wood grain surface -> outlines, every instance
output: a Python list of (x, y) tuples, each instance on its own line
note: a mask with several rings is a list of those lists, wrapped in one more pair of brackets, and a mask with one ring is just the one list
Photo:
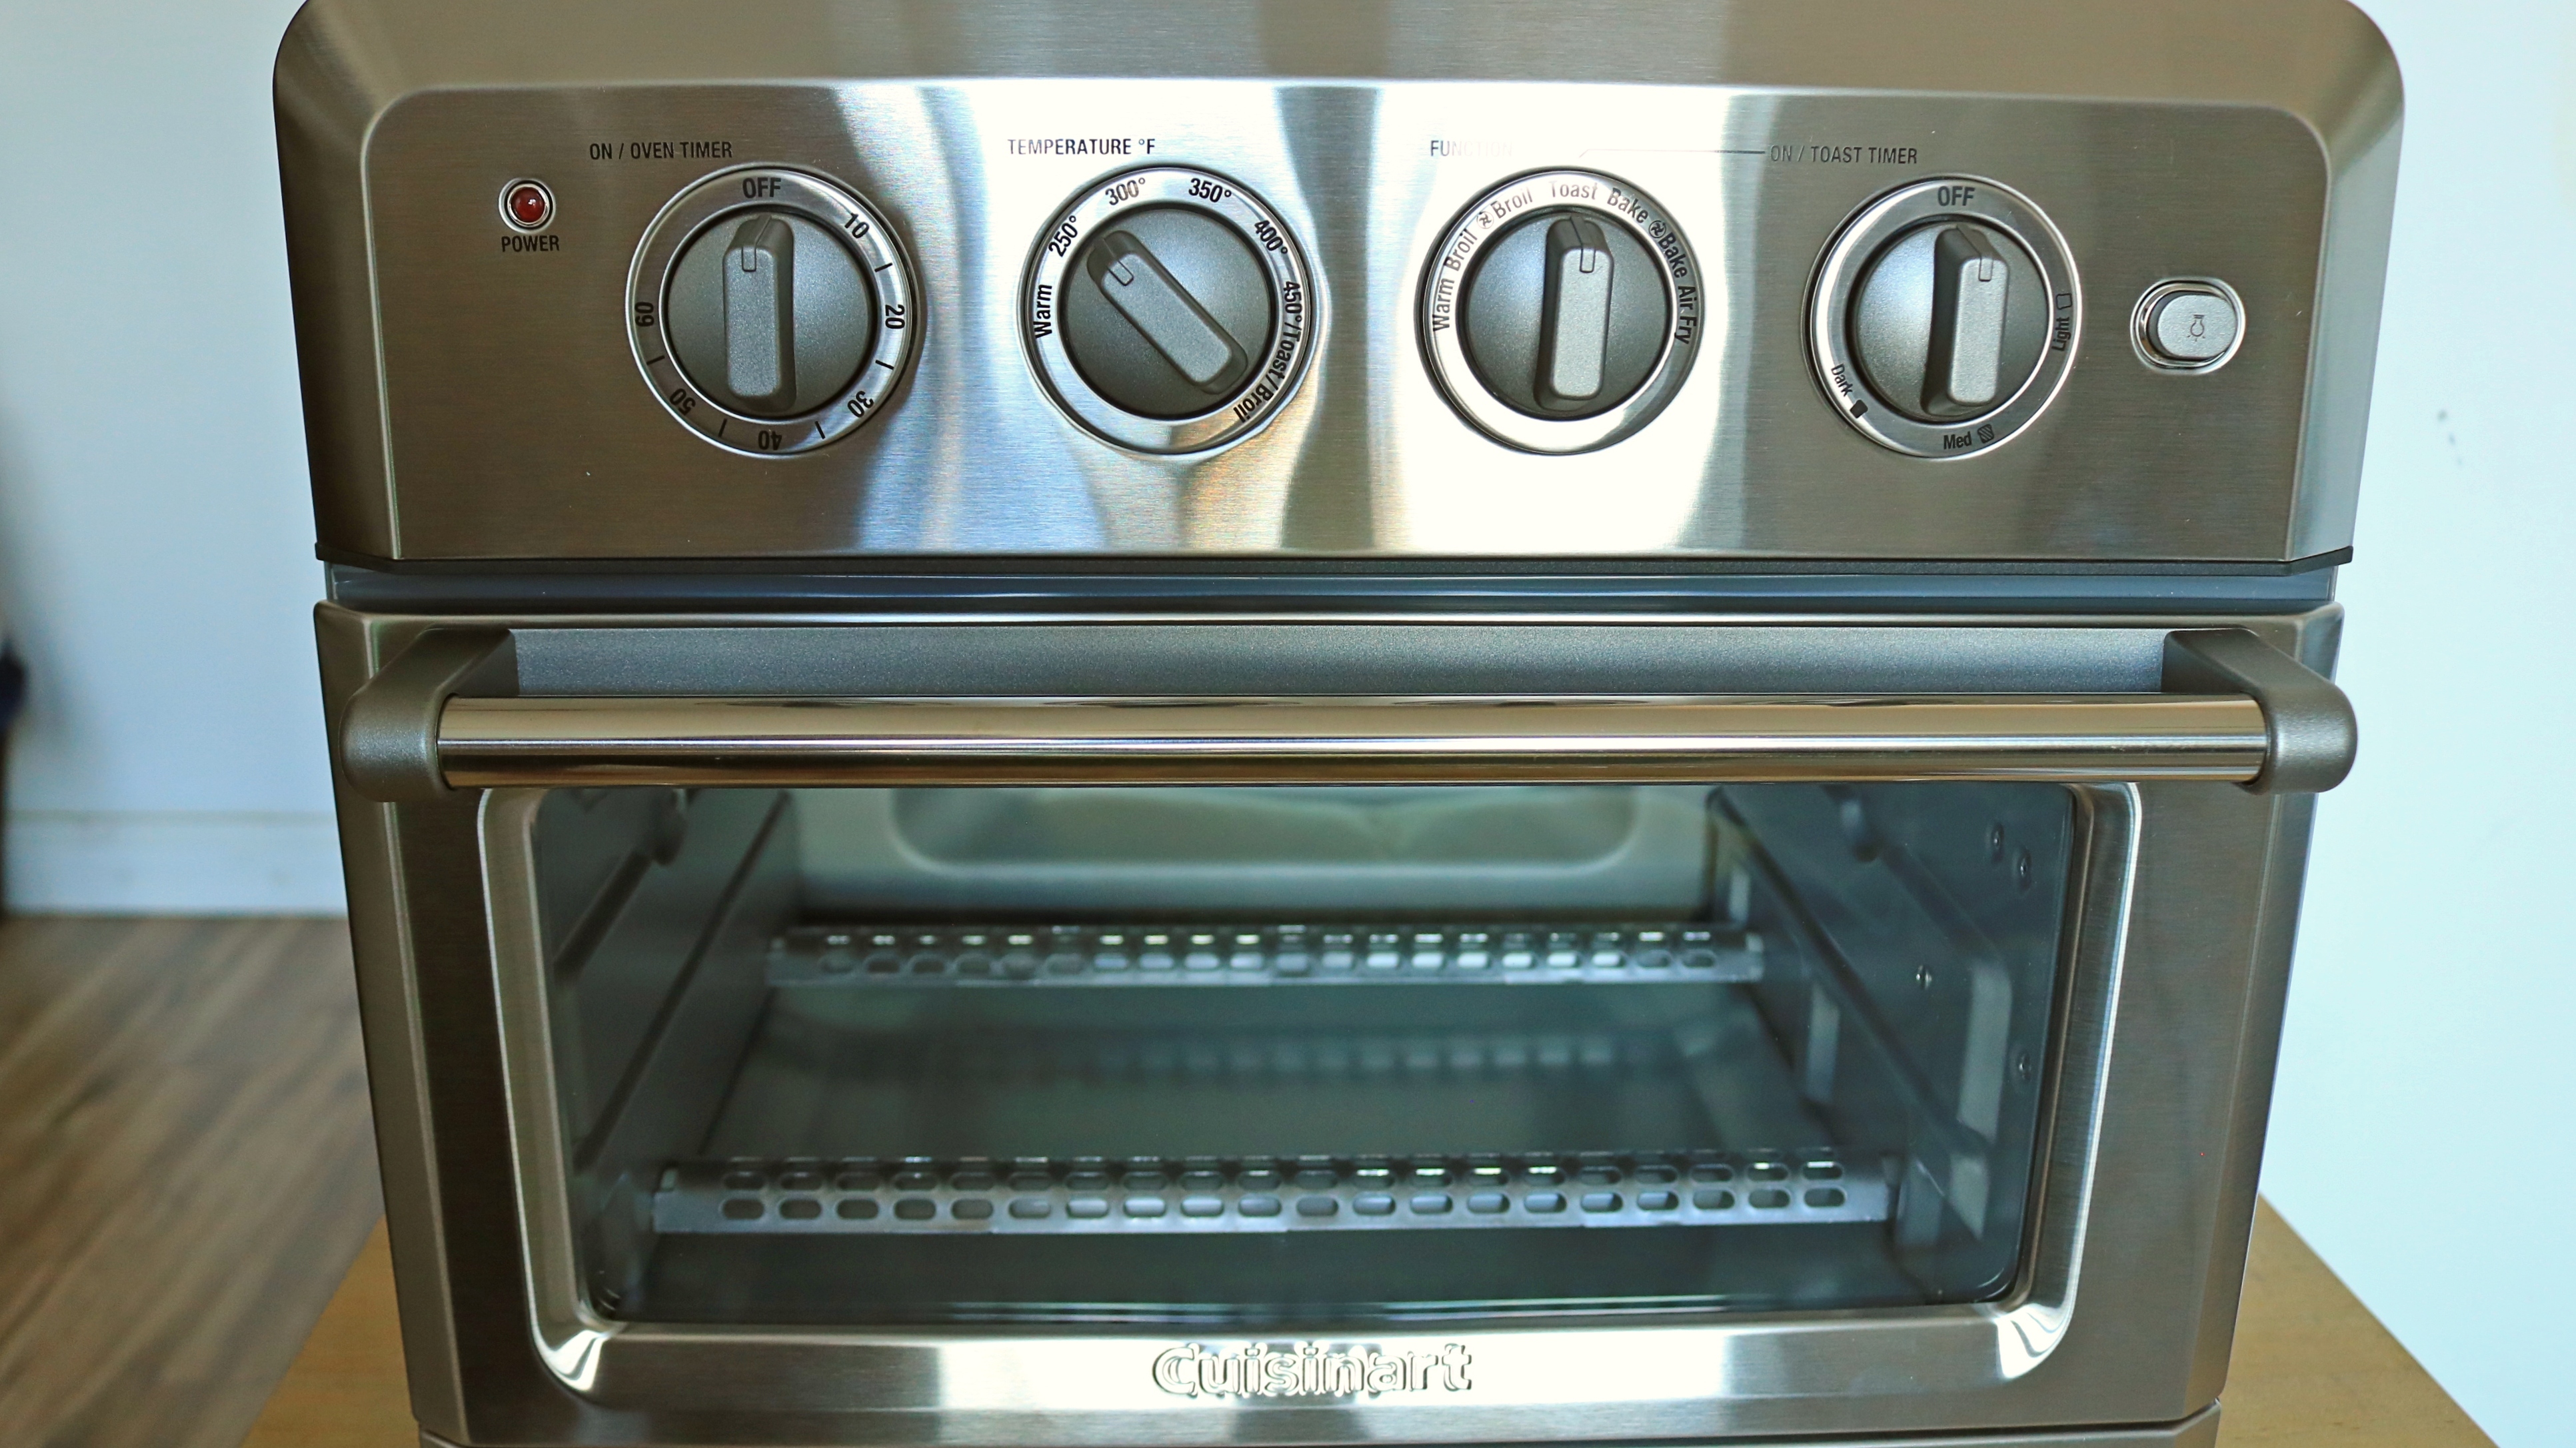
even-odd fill
[(250, 1426), (379, 1212), (346, 929), (341, 921), (35, 918), (0, 923), (0, 1444), (20, 1448), (230, 1448)]
[(2221, 1448), (2489, 1448), (2492, 1443), (2265, 1201), (2260, 1202), (2222, 1415)]
[(386, 1232), (380, 1222), (326, 1307), (284, 1379), (249, 1433), (242, 1448), (354, 1448), (358, 1445), (419, 1448), (408, 1398)]

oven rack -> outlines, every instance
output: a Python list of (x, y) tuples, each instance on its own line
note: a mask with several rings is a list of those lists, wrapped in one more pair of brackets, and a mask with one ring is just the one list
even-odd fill
[(871, 1038), (864, 1050), (837, 1053), (826, 1061), (835, 1081), (848, 1085), (1030, 1088), (1051, 1083), (1277, 1086), (1310, 1083), (1417, 1083), (1432, 1079), (1510, 1081), (1531, 1077), (1670, 1072), (1716, 1050), (1703, 1031), (1677, 1034), (1674, 1027), (1590, 1026), (1572, 1022), (1549, 1030), (1230, 1031), (1034, 1029), (1015, 1028)]
[(775, 936), (767, 952), (767, 978), (775, 986), (865, 987), (1262, 985), (1275, 983), (1358, 984), (1431, 981), (1497, 984), (1644, 981), (1755, 982), (1763, 975), (1765, 942), (1760, 932), (1685, 924), (1577, 925), (1148, 925), (1001, 927), (970, 925), (803, 926)]
[(946, 1235), (951, 1234), (1109, 1235), (1510, 1228), (1587, 1228), (1884, 1222), (1894, 1196), (1886, 1166), (1828, 1150), (1753, 1153), (1671, 1152), (1406, 1157), (882, 1159), (738, 1159), (681, 1162), (666, 1168), (653, 1202), (653, 1227), (664, 1234)]

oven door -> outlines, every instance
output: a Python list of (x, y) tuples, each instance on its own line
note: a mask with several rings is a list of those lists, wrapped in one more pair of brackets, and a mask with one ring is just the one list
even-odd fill
[[(521, 1325), (549, 1376), (597, 1413), (651, 1412), (656, 1441), (1218, 1442), (1806, 1433), (2184, 1421), (2216, 1396), (2307, 812), (2350, 761), (2351, 719), (2331, 684), (2243, 629), (1701, 629), (1681, 660), (1641, 632), (1563, 627), (1517, 664), (1520, 691), (1399, 648), (1384, 662), (1439, 692), (1184, 695), (1154, 631), (1088, 681), (968, 630), (905, 637), (910, 673), (886, 677), (885, 630), (418, 630), (345, 713), (343, 771), (357, 790), (424, 814), (472, 811), (506, 1097)], [(702, 685), (745, 674), (838, 690), (636, 692), (639, 675)], [(1896, 635), (1918, 687), (1844, 692), (1813, 687), (1885, 670)], [(1299, 654), (1237, 640), (1235, 674), (1300, 676)], [(1606, 651), (1651, 692), (1577, 691)], [(1307, 625), (1318, 659), (1389, 642)], [(1065, 691), (1110, 675), (1162, 688)]]

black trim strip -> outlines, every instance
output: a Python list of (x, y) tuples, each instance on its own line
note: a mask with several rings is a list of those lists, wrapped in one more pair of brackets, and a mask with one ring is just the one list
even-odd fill
[(779, 575), (807, 578), (889, 579), (894, 578), (1213, 577), (1279, 579), (1321, 577), (1525, 579), (1595, 577), (1650, 579), (1740, 576), (2182, 576), (2271, 577), (2315, 572), (2351, 562), (2351, 547), (2293, 560), (1825, 559), (1781, 557), (1426, 557), (1095, 555), (849, 555), (760, 558), (477, 559), (392, 559), (318, 544), (314, 555), (325, 564), (407, 576), (459, 575), (513, 577), (610, 575), (661, 578)]
[(1208, 573), (1098, 574), (1016, 573), (857, 575), (733, 573), (392, 573), (334, 565), (328, 578), (331, 598), (348, 607), (377, 611), (481, 614), (551, 612), (1087, 613), (1307, 614), (1352, 612), (1509, 614), (1584, 611), (1651, 615), (1723, 611), (1780, 611), (2226, 612), (2302, 610), (2332, 601), (2335, 575), (2331, 569), (2274, 574), (2114, 573), (1769, 573), (1356, 575)]

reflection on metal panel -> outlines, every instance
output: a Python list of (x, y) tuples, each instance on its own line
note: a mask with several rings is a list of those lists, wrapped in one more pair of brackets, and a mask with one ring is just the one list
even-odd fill
[[(2366, 399), (2368, 329), (2348, 324), (2377, 292), (2373, 249), (2329, 243), (2385, 210), (2386, 167), (2364, 164), (2394, 117), (2373, 71), (2375, 37), (2334, 26), (2331, 60), (2276, 69), (2357, 77), (2314, 96), (2260, 72), (2270, 33), (2213, 11), (2100, 18), (2112, 30), (2237, 35), (2208, 96), (2121, 104), (2118, 85), (2068, 91), (2088, 46), (1981, 77), (1971, 94), (1827, 92), (1749, 7), (1624, 8), (1587, 17), (1596, 45), (1622, 34), (1663, 61), (1586, 79), (1448, 84), (1448, 74), (1505, 75), (1464, 59), (1480, 43), (1429, 15), (1385, 24), (1403, 55), (1341, 56), (1348, 79), (1219, 78), (1261, 69), (1260, 34), (1216, 42), (1207, 68), (1179, 65), (1162, 34), (1099, 53), (1097, 76), (1144, 64), (1165, 74), (1064, 79), (1065, 52), (1030, 53), (1032, 73), (996, 78), (989, 54), (945, 79), (874, 79), (875, 47), (842, 58), (851, 79), (814, 82), (814, 40), (789, 19), (726, 18), (732, 44), (777, 62), (749, 87), (703, 56), (703, 25), (639, 26), (553, 7), (480, 12), (487, 35), (524, 61), (413, 36), (420, 91), (347, 99), (382, 111), (363, 147), (365, 177), (297, 174), (299, 209), (366, 206), (371, 226), (301, 216), (300, 272), (354, 267), (378, 279), (380, 333), (335, 377), (316, 333), (317, 474), (328, 545), (360, 556), (442, 558), (1135, 554), (2285, 560), (2341, 547), (2354, 466), (2338, 438)], [(616, 305), (637, 238), (667, 199), (711, 171), (752, 162), (810, 169), (863, 193), (900, 233), (920, 272), (921, 363), (865, 430), (794, 458), (728, 454), (696, 438), (639, 380)], [(1071, 200), (1119, 170), (1150, 162), (1201, 167), (1261, 194), (1312, 259), (1316, 363), (1269, 425), (1231, 445), (1178, 458), (1118, 450), (1069, 419), (1031, 370), (1017, 294), (1030, 258)], [(1657, 420), (1615, 446), (1573, 457), (1520, 453), (1464, 423), (1423, 368), (1415, 304), (1444, 226), (1500, 181), (1555, 168), (1603, 172), (1663, 201), (1697, 258), (1700, 364)], [(1992, 177), (2032, 197), (2065, 233), (2082, 274), (2119, 295), (2085, 312), (2065, 392), (2022, 437), (1967, 459), (1878, 456), (1820, 395), (1795, 325), (1815, 258), (1844, 219), (1897, 184), (1939, 176)], [(2140, 286), (2187, 269), (2277, 299), (2229, 367), (2176, 389), (2131, 355), (2126, 304)], [(550, 170), (561, 246), (536, 257), (496, 253), (489, 178), (527, 169), (530, 136), (705, 138)], [(604, 87), (580, 79), (600, 29), (626, 31), (629, 71)], [(289, 46), (377, 43), (318, 18)], [(2321, 287), (2338, 297), (2330, 338), (2311, 321)], [(995, 25), (1042, 32), (1052, 6)], [(355, 137), (290, 137), (294, 156)], [(2174, 167), (2172, 155), (2229, 157), (2225, 167)]]

